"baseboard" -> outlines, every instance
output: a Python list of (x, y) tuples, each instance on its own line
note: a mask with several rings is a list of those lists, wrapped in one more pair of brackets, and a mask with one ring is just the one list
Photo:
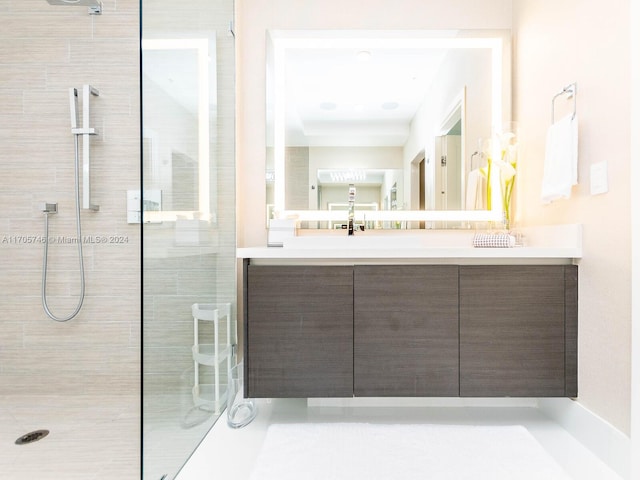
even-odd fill
[(631, 479), (631, 442), (629, 438), (610, 424), (586, 408), (577, 401), (566, 398), (541, 398), (538, 402), (538, 409), (545, 415), (557, 423), (624, 479)]
[(345, 398), (309, 398), (306, 404), (310, 407), (526, 407), (535, 408), (539, 405), (536, 398), (471, 398), (449, 397), (347, 397)]

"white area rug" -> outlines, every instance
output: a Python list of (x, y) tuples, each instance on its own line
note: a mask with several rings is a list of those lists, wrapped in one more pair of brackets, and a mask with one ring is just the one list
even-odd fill
[(250, 480), (414, 480), (464, 480), (468, 479), (479, 480), (566, 480), (571, 479), (525, 428), (521, 426), (394, 425), (333, 423), (317, 424), (273, 424), (269, 428)]

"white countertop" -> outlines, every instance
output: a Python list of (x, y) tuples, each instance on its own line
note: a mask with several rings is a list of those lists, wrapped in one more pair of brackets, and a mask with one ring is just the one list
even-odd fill
[(340, 236), (333, 232), (329, 235), (314, 235), (307, 232), (303, 235), (294, 237), (286, 241), (284, 247), (249, 247), (237, 249), (237, 257), (268, 261), (323, 261), (334, 260), (343, 262), (353, 260), (355, 264), (364, 261), (414, 261), (420, 263), (574, 263), (582, 257), (582, 230), (580, 225), (549, 226), (522, 229), (524, 245), (510, 248), (473, 248), (473, 231), (422, 231), (418, 233), (407, 231), (358, 232), (355, 236), (349, 237), (342, 231)]

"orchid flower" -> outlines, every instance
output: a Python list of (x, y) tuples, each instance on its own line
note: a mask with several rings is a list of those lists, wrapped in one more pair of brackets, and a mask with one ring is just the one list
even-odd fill
[(509, 228), (511, 221), (511, 203), (514, 185), (515, 185), (517, 158), (517, 150), (516, 135), (512, 132), (508, 132), (501, 134), (497, 134), (493, 140), (500, 145), (500, 159), (492, 159), (492, 154), (491, 141), (487, 142), (486, 155), (487, 153), (487, 165), (479, 169), (481, 174), (486, 179), (487, 189), (487, 208), (492, 209), (492, 184), (491, 177), (493, 172), (497, 172), (499, 176), (499, 183), (501, 190), (502, 207), (506, 224)]

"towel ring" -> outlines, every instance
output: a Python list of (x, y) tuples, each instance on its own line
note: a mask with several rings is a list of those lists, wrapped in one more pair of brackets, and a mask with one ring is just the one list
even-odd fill
[(551, 122), (552, 126), (555, 122), (554, 115), (555, 109), (555, 102), (556, 98), (562, 95), (566, 95), (567, 99), (573, 98), (573, 112), (572, 116), (575, 117), (576, 113), (576, 107), (577, 99), (576, 101), (577, 93), (577, 83), (573, 83), (563, 88), (560, 92), (553, 96), (552, 100), (551, 111)]

